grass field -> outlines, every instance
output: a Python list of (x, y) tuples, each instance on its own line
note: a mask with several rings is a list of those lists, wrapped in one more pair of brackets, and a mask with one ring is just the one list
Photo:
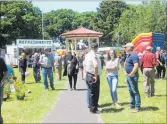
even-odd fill
[(141, 97), (141, 111), (137, 113), (133, 113), (132, 114), (133, 110), (128, 110), (129, 105), (130, 97), (127, 85), (124, 81), (125, 80), (123, 71), (120, 71), (119, 74), (119, 82), (117, 92), (118, 90), (118, 99), (122, 106), (121, 108), (116, 108), (111, 105), (112, 102), (109, 89), (108, 83), (106, 80), (106, 78), (105, 73), (102, 74), (101, 79), (101, 84), (100, 99), (100, 103), (102, 107), (102, 111), (101, 116), (104, 122), (107, 123), (166, 123), (167, 114), (166, 113), (167, 110), (166, 105), (167, 102), (166, 101), (167, 97), (166, 92), (167, 88), (166, 87), (166, 80), (156, 80), (155, 85), (155, 97), (152, 97), (147, 99), (145, 96), (144, 90), (143, 79), (142, 75), (140, 73), (139, 86), (139, 90)]
[[(26, 85), (29, 90), (31, 90), (32, 93), (26, 95), (26, 96), (24, 101), (20, 101), (16, 100), (16, 97), (14, 93), (12, 93), (11, 99), (7, 100), (9, 101), (4, 101), (2, 107), (2, 114), (4, 119), (4, 123), (40, 123), (41, 121), (47, 113), (53, 106), (55, 104), (61, 90), (64, 88), (66, 80), (64, 77), (62, 81), (55, 81), (55, 86), (56, 90), (54, 91), (50, 90), (48, 91), (44, 90), (44, 87), (42, 83), (35, 83), (32, 74), (32, 69), (29, 69), (31, 73), (29, 74), (31, 74), (26, 80)], [(20, 73), (18, 73), (18, 69), (15, 69), (16, 76), (20, 79)]]

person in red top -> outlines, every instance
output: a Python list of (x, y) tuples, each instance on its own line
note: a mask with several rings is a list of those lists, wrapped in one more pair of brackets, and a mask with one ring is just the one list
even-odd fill
[(157, 62), (156, 57), (152, 52), (152, 48), (153, 47), (149, 46), (145, 49), (147, 50), (143, 56), (142, 55), (141, 62), (141, 67), (143, 68), (144, 82), (144, 86), (147, 99), (150, 96), (154, 96), (155, 91), (154, 87), (155, 79), (155, 73), (154, 66), (156, 66)]

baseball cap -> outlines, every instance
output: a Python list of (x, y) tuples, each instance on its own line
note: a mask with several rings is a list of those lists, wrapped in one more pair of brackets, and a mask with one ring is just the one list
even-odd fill
[(133, 47), (135, 46), (131, 43), (128, 43), (124, 46), (127, 47)]
[(147, 50), (152, 50), (152, 47), (151, 46), (147, 46), (146, 49)]

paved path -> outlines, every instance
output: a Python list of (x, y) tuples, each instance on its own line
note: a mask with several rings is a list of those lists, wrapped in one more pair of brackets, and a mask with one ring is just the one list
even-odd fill
[[(67, 85), (67, 90), (64, 90), (61, 94), (59, 98), (59, 99), (56, 104), (52, 109), (47, 115), (44, 119), (42, 123), (102, 123), (102, 120), (101, 120), (99, 115), (97, 114), (92, 114), (90, 113), (88, 107), (87, 109), (86, 98), (86, 85), (84, 81), (80, 79), (78, 79), (77, 84), (77, 89), (79, 90), (74, 90), (72, 91), (68, 90), (69, 85), (68, 87)], [(78, 76), (79, 78), (79, 75)]]

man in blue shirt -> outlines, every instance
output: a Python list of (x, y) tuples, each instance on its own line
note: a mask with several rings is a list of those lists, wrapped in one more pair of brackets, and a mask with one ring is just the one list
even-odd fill
[(127, 43), (125, 47), (126, 47), (126, 51), (127, 57), (125, 63), (125, 68), (127, 75), (127, 82), (130, 95), (131, 100), (130, 103), (130, 108), (133, 109), (133, 108), (135, 109), (134, 112), (139, 112), (140, 108), (141, 101), (140, 100), (140, 96), (138, 88), (138, 79), (139, 77), (138, 73), (139, 63), (139, 58), (136, 52), (133, 51), (134, 45), (131, 43)]
[(49, 88), (47, 78), (48, 77), (50, 81), (50, 86), (52, 90), (55, 90), (54, 85), (53, 69), (54, 67), (54, 58), (52, 54), (50, 54), (50, 52), (49, 48), (44, 48), (44, 53), (41, 57), (39, 61), (40, 64), (42, 68), (42, 75), (45, 89), (48, 90), (49, 90)]

